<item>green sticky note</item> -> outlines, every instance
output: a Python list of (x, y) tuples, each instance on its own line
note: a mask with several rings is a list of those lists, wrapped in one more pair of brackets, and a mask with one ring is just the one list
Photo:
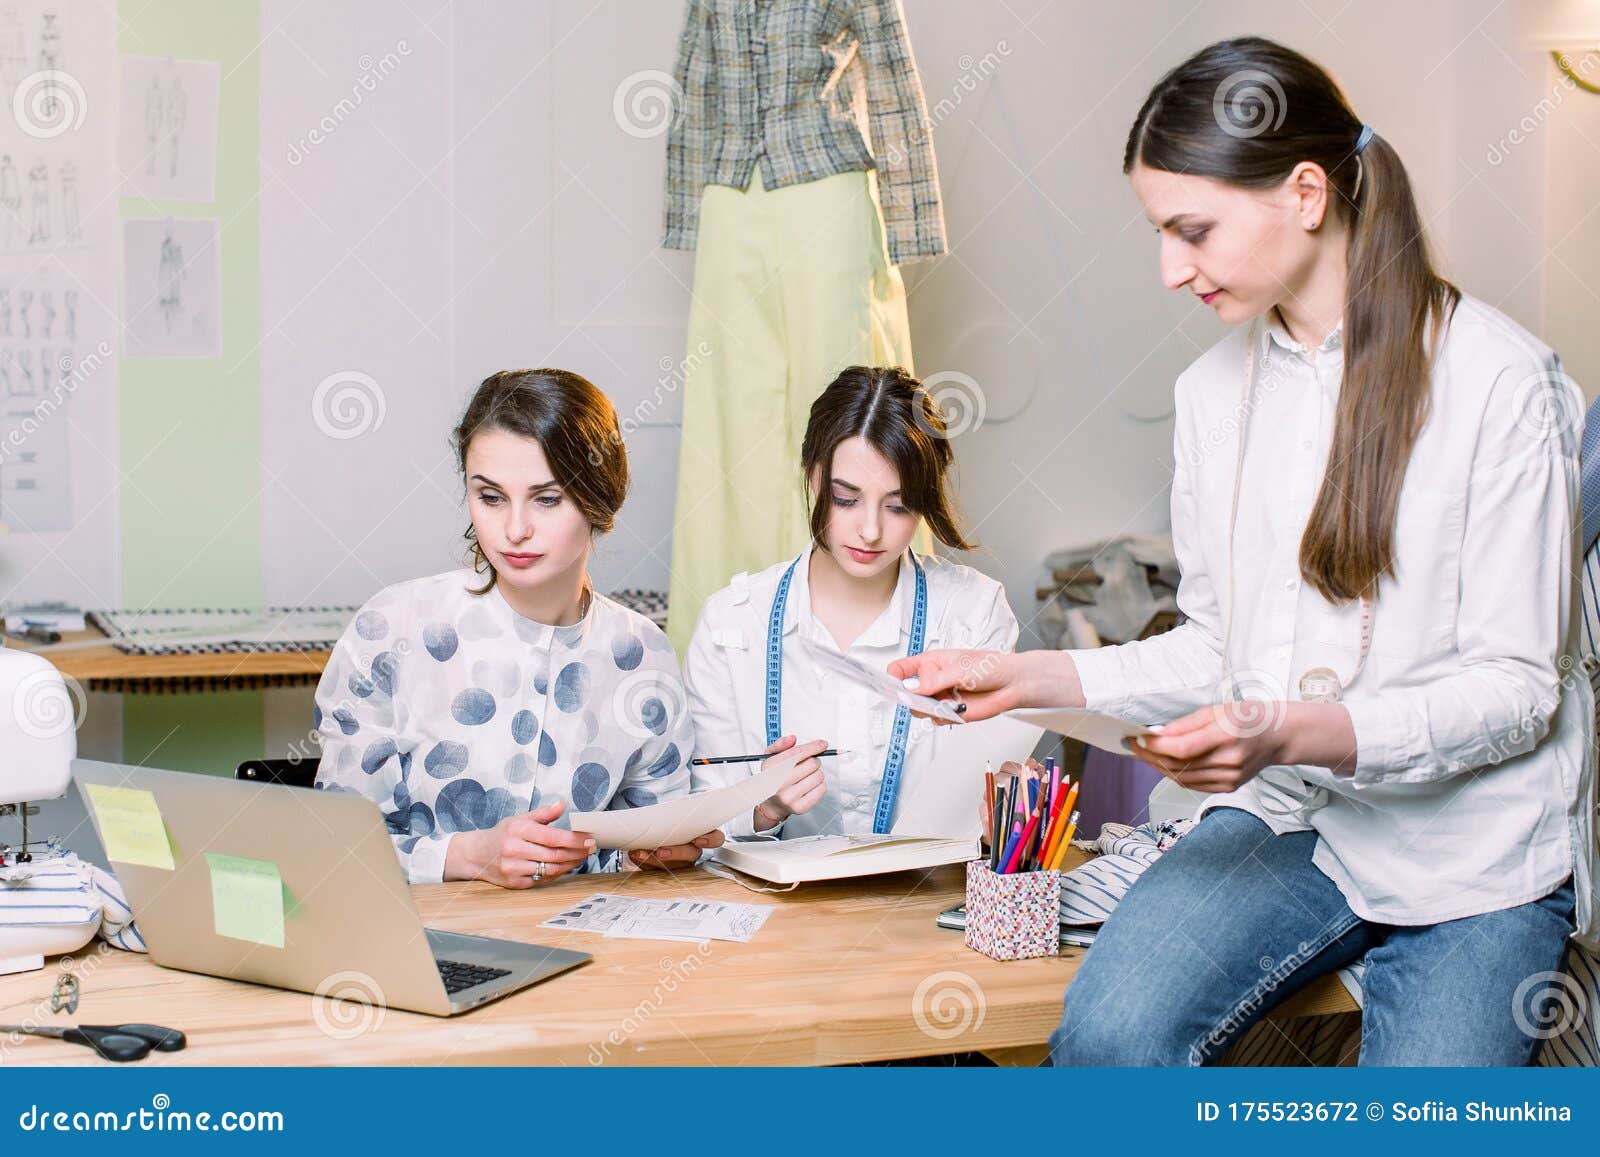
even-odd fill
[(278, 948), (284, 948), (284, 888), (278, 866), (272, 862), (207, 852), (206, 857), (210, 871), (213, 905), (214, 927), (218, 935)]
[(112, 861), (140, 865), (172, 871), (175, 867), (171, 848), (160, 812), (153, 794), (146, 790), (87, 783), (87, 792), (98, 819), (107, 856)]

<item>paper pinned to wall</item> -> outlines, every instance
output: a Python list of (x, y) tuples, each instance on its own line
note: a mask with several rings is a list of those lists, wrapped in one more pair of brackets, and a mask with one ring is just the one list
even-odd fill
[(221, 276), (218, 219), (131, 219), (124, 223), (124, 318), (125, 354), (130, 357), (215, 357), (221, 354)]
[(115, 537), (117, 503), (80, 503), (82, 496), (113, 492), (116, 485), (115, 316), (100, 304), (115, 301), (112, 240), (117, 207), (109, 149), (114, 93), (111, 87), (115, 12), (95, 6), (23, 0), (0, 5), (0, 89), (7, 105), (0, 119), (0, 521), (13, 535), (0, 543), (0, 583), (21, 583), (16, 593), (84, 601), (115, 592), (116, 560), (103, 546)]
[(126, 56), (121, 59), (121, 77), (117, 139), (117, 153), (122, 195), (197, 202), (214, 201), (221, 71), (219, 62)]

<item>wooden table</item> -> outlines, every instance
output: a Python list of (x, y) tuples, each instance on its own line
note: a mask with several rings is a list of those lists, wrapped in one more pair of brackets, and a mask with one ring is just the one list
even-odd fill
[[(804, 886), (788, 894), (759, 895), (700, 871), (581, 877), (518, 893), (475, 882), (418, 886), (414, 895), (429, 926), (574, 948), (594, 954), (591, 964), (451, 1019), (342, 1002), (163, 969), (143, 957), (92, 944), (75, 955), (83, 992), (76, 1018), (39, 1011), (64, 961), (54, 960), (45, 971), (0, 978), (0, 1019), (11, 1024), (31, 1016), (43, 1024), (151, 1022), (183, 1029), (190, 1043), (185, 1052), (152, 1054), (142, 1065), (247, 1065), (683, 1064), (687, 1065), (830, 1064), (981, 1050), (1009, 1063), (1033, 1063), (1060, 1017), (1062, 995), (1084, 953), (1070, 948), (1061, 957), (999, 963), (966, 948), (960, 933), (935, 927), (935, 916), (964, 897), (964, 868), (955, 867)], [(595, 891), (772, 903), (777, 909), (749, 944), (622, 940), (536, 927), (540, 921)], [(0, 1039), (0, 1063), (101, 1064), (88, 1049), (45, 1039)]]
[(146, 655), (126, 654), (113, 647), (105, 634), (92, 626), (83, 631), (63, 632), (60, 645), (79, 644), (71, 649), (54, 650), (8, 635), (5, 639), (6, 648), (21, 651), (38, 651), (64, 674), (95, 691), (137, 691), (238, 689), (316, 681), (330, 658), (330, 651), (308, 651)]

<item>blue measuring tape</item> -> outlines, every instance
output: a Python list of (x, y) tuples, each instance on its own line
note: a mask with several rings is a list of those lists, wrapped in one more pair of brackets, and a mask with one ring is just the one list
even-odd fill
[[(788, 596), (795, 569), (801, 560), (795, 560), (784, 573), (777, 588), (770, 613), (766, 647), (765, 714), (766, 739), (769, 746), (781, 737), (782, 658), (782, 636)], [(903, 767), (910, 722), (910, 710), (903, 705), (897, 707), (875, 812), (873, 830), (877, 834), (888, 833), (892, 821), (894, 804)], [(924, 648), (927, 610), (927, 591), (924, 571), (914, 553), (909, 555), (915, 571), (915, 593), (908, 656), (919, 655)]]

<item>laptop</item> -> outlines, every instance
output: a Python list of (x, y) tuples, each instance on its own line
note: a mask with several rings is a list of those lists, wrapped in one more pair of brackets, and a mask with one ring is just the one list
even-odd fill
[[(86, 789), (89, 784), (148, 791), (155, 798), (170, 844), (174, 869), (111, 861), (153, 961), (165, 967), (319, 994), (363, 990), (362, 1001), (439, 1016), (455, 1015), (588, 962), (587, 953), (423, 927), (382, 815), (372, 802), (359, 795), (79, 759), (73, 761), (73, 774), (103, 845), (107, 834)], [(276, 864), (283, 883), (283, 948), (224, 935), (216, 932), (210, 852)]]

